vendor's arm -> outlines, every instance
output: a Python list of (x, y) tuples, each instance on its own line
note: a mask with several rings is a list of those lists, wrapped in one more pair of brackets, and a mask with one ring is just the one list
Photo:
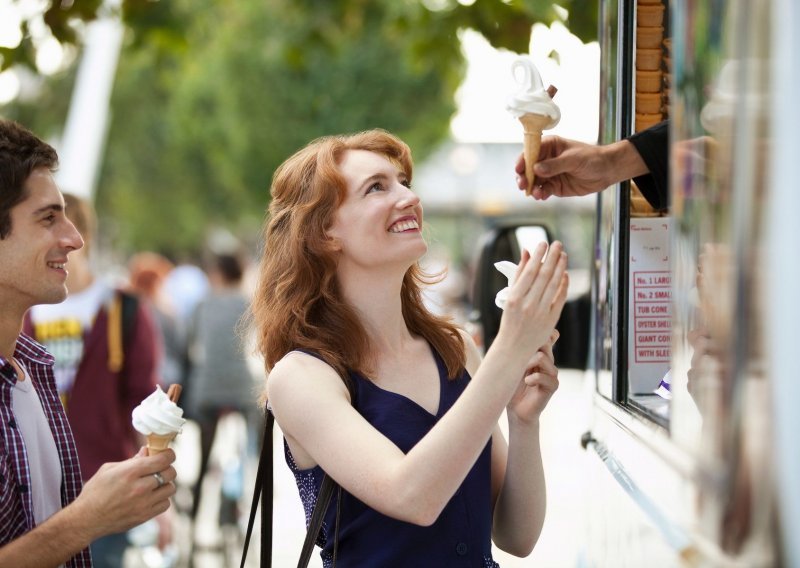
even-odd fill
[[(626, 140), (602, 146), (592, 145), (551, 135), (543, 139), (538, 160), (534, 167), (535, 178), (532, 195), (536, 200), (545, 200), (552, 196), (563, 197), (585, 196), (601, 191), (621, 181), (648, 173), (647, 166), (633, 144)], [(517, 184), (520, 189), (527, 189), (527, 180), (524, 173), (525, 169), (524, 156), (520, 155), (516, 164)]]
[(665, 121), (634, 134), (626, 140), (636, 148), (649, 173), (641, 175), (631, 176), (642, 194), (655, 209), (666, 209), (668, 205), (669, 167), (669, 121)]
[[(664, 209), (668, 206), (669, 168), (669, 122), (665, 121), (623, 140), (602, 146), (592, 145), (552, 135), (543, 139), (537, 162), (534, 166), (535, 179), (532, 194), (535, 199), (545, 200), (552, 196), (563, 197), (583, 196), (598, 192), (624, 180), (633, 179), (648, 202), (656, 209)], [(520, 155), (515, 166), (518, 187), (523, 190), (528, 187), (525, 171), (524, 155)]]

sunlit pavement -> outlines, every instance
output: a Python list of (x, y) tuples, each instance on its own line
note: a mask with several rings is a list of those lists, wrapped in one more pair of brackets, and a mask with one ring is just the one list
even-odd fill
[[(504, 568), (530, 567), (569, 568), (576, 566), (581, 518), (581, 505), (584, 490), (580, 478), (589, 456), (580, 447), (580, 436), (586, 429), (586, 395), (583, 388), (583, 372), (562, 369), (560, 373), (560, 386), (542, 417), (542, 448), (547, 484), (548, 508), (543, 532), (533, 553), (525, 559), (516, 558), (495, 549), (495, 560)], [(221, 466), (241, 444), (242, 424), (234, 419), (220, 426), (218, 440), (212, 453), (212, 465), (204, 486), (204, 496), (194, 537), (196, 544), (193, 567), (198, 568), (217, 568), (239, 566), (241, 547), (237, 532), (230, 526), (221, 531), (218, 522), (220, 487), (222, 472)], [(294, 480), (284, 461), (280, 431), (275, 431), (275, 481), (273, 566), (277, 568), (296, 565), (305, 534), (304, 517)], [(196, 474), (199, 457), (196, 428), (190, 423), (174, 444), (178, 457), (178, 478), (184, 485), (178, 498), (184, 510), (191, 502), (190, 496), (185, 492)], [(179, 551), (177, 566), (188, 566), (190, 527), (187, 516), (179, 513), (175, 515), (175, 538)], [(131, 549), (127, 556), (126, 568), (162, 568), (157, 554), (150, 550), (150, 565), (145, 562), (142, 549)], [(258, 567), (259, 528), (258, 521), (248, 557), (248, 566)], [(251, 491), (256, 464), (252, 459), (246, 468), (245, 493)], [(244, 495), (242, 501), (243, 524), (249, 511), (250, 496)], [(310, 567), (322, 567), (318, 551), (312, 557)]]

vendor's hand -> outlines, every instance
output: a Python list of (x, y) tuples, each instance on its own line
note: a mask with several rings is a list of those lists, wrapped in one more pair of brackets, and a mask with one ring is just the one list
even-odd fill
[(531, 358), (526, 368), (525, 374), (517, 390), (508, 405), (507, 409), (510, 419), (516, 419), (521, 422), (528, 423), (538, 420), (540, 415), (559, 386), (558, 375), (558, 370), (554, 362), (553, 347), (559, 336), (559, 332), (554, 330), (549, 340)]
[[(533, 197), (538, 200), (545, 200), (551, 196), (566, 197), (587, 195), (601, 191), (615, 183), (647, 172), (647, 168), (633, 145), (626, 140), (605, 146), (596, 146), (555, 136), (543, 138), (537, 162), (534, 166), (535, 177), (532, 192)], [(521, 154), (515, 167), (517, 185), (521, 189), (527, 189), (524, 158)]]
[[(97, 532), (95, 537), (125, 531), (152, 518), (169, 509), (170, 499), (175, 493), (176, 470), (171, 465), (175, 459), (175, 453), (170, 449), (153, 456), (146, 456), (146, 448), (142, 448), (136, 456), (125, 461), (104, 464), (92, 478), (88, 480), (74, 504), (82, 509), (83, 518), (90, 519), (93, 527)], [(156, 478), (156, 472), (160, 475), (163, 483)]]

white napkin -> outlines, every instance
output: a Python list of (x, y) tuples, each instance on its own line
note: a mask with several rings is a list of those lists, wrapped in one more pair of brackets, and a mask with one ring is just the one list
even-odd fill
[(519, 265), (509, 261), (501, 261), (494, 264), (495, 268), (505, 276), (508, 280), (508, 286), (498, 292), (495, 299), (495, 303), (499, 308), (504, 309), (507, 299), (509, 293), (510, 287), (514, 283)]

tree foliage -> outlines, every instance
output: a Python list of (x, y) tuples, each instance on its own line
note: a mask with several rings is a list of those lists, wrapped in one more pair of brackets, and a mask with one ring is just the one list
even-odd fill
[[(102, 218), (113, 219), (117, 243), (130, 248), (150, 248), (180, 252), (199, 246), (210, 224), (228, 227), (240, 234), (250, 234), (259, 226), (269, 199), (268, 190), (272, 172), (286, 157), (316, 136), (381, 127), (396, 133), (409, 142), (418, 161), (447, 135), (455, 94), (466, 67), (457, 34), (466, 27), (478, 30), (494, 45), (518, 52), (528, 51), (532, 23), (562, 21), (587, 41), (596, 33), (596, 10), (576, 0), (560, 0), (561, 7), (575, 8), (580, 19), (544, 0), (511, 1), (479, 0), (469, 5), (450, 0), (122, 0), (121, 13), (130, 30), (120, 60), (113, 94), (108, 144), (97, 193), (97, 206)], [(74, 71), (48, 81), (38, 100), (18, 102), (4, 112), (44, 134), (62, 125)], [(78, 36), (70, 32), (99, 14), (100, 0), (74, 0), (65, 11), (63, 2), (51, 2), (44, 20), (59, 40), (75, 42)], [(32, 61), (28, 38), (16, 49), (1, 53), (3, 64)]]
[[(574, 34), (586, 42), (597, 39), (597, 0), (490, 0), (390, 0), (297, 0), (293, 5), (292, 10), (303, 15), (306, 27), (297, 39), (303, 42), (319, 40), (334, 44), (336, 38), (363, 24), (365, 14), (377, 3), (388, 9), (386, 23), (409, 36), (414, 50), (425, 55), (436, 53), (444, 41), (454, 38), (456, 30), (470, 28), (482, 33), (492, 45), (521, 53), (527, 51), (530, 27), (537, 22), (549, 25), (556, 21), (564, 23)], [(29, 32), (35, 21), (41, 18), (53, 36), (61, 43), (79, 43), (82, 26), (101, 16), (111, 13), (118, 13), (134, 34), (136, 43), (155, 42), (174, 46), (181, 43), (186, 31), (185, 21), (171, 0), (120, 0), (118, 8), (112, 8), (101, 0), (47, 0), (43, 5), (41, 12), (26, 10), (20, 25), (23, 39), (17, 47), (0, 47), (0, 71), (19, 63), (34, 68), (36, 47)], [(11, 5), (21, 5), (24, 0), (11, 0)], [(196, 9), (202, 9), (204, 3), (198, 0)]]
[(301, 46), (294, 41), (306, 28), (305, 14), (289, 0), (235, 2), (207, 1), (201, 11), (193, 0), (172, 0), (173, 7), (186, 12), (185, 50), (177, 52), (146, 45), (127, 47), (121, 61), (112, 104), (114, 111), (107, 153), (97, 197), (99, 207), (118, 218), (125, 211), (125, 223), (118, 226), (122, 240), (143, 247), (163, 247), (166, 236), (180, 250), (200, 242), (208, 224), (223, 225), (247, 234), (260, 224), (269, 199), (268, 189), (273, 170), (289, 155), (317, 136), (380, 127), (396, 133), (410, 143), (418, 155), (424, 155), (447, 131), (450, 117), (455, 109), (452, 94), (463, 76), (463, 60), (414, 62), (406, 53), (402, 36), (376, 33), (385, 17), (385, 7), (377, 2), (361, 14), (365, 25), (337, 38), (334, 46), (311, 42)]

